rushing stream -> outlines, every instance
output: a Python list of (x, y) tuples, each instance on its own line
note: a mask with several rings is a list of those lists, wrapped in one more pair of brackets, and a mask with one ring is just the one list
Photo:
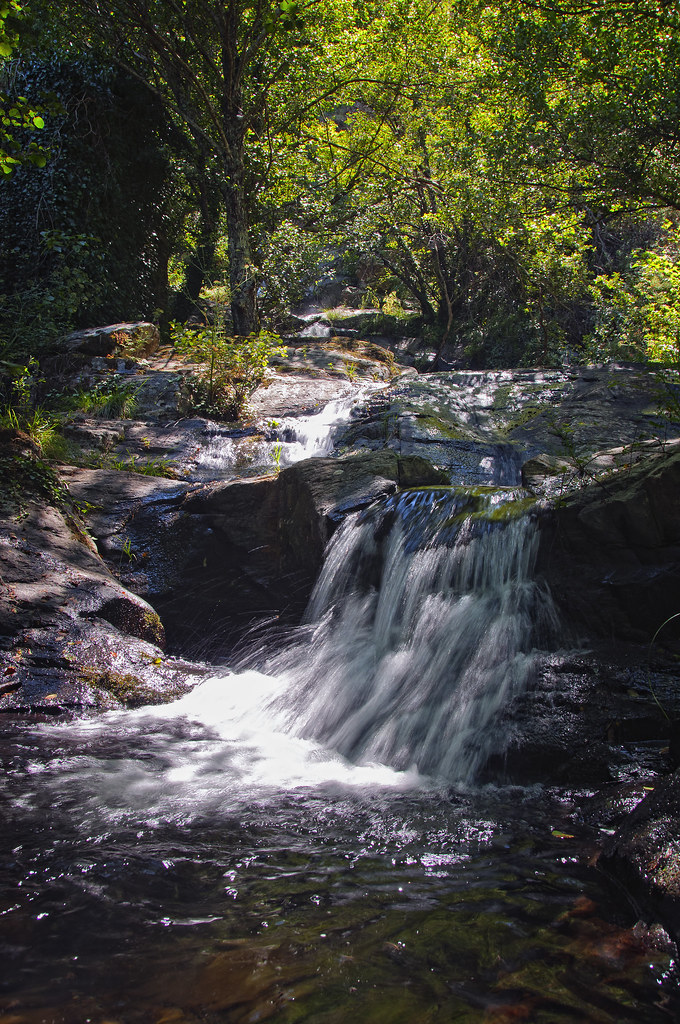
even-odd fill
[(0, 936), (0, 1024), (139, 1022), (288, 1022), (396, 1024), (443, 1022), (660, 1022), (674, 1019), (675, 965), (667, 946), (655, 946), (632, 905), (592, 863), (603, 836), (580, 816), (585, 791), (475, 784), (477, 770), (507, 742), (498, 712), (530, 683), (538, 651), (559, 641), (559, 626), (547, 589), (534, 579), (535, 529), (517, 490), (440, 488), (399, 494), (347, 520), (333, 540), (304, 622), (282, 649), (255, 651), (237, 671), (217, 673), (175, 704), (66, 723), (6, 722), (0, 740), (2, 810)]
[(351, 421), (353, 415), (372, 394), (385, 384), (363, 383), (355, 388), (350, 395), (330, 402), (308, 415), (292, 416), (270, 421), (268, 426), (269, 438), (257, 440), (246, 449), (233, 436), (233, 431), (215, 423), (206, 445), (197, 456), (192, 475), (199, 479), (214, 479), (242, 475), (245, 464), (249, 474), (271, 472), (273, 467), (284, 468), (307, 458), (320, 457), (331, 454), (336, 434)]

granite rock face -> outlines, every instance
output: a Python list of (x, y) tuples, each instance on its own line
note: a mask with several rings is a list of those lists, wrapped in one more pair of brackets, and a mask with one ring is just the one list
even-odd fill
[(303, 461), (282, 471), (278, 476), (195, 485), (102, 470), (73, 470), (67, 475), (71, 492), (78, 502), (89, 505), (88, 523), (101, 553), (122, 581), (156, 607), (177, 647), (224, 653), (258, 621), (298, 622), (320, 569), (326, 544), (344, 516), (401, 487), (439, 485), (448, 478), (420, 457), (402, 458), (390, 450)]
[(646, 454), (646, 446), (678, 436), (678, 424), (669, 424), (660, 408), (659, 385), (653, 375), (637, 367), (611, 367), (538, 370), (461, 371), (419, 375), (413, 370), (406, 371), (368, 403), (363, 419), (349, 427), (341, 441), (349, 447), (377, 448), (387, 446), (403, 455), (419, 454), (449, 472), (455, 481), (470, 484), (515, 485), (522, 481), (541, 495), (563, 494), (601, 470), (627, 465)]
[(37, 711), (49, 713), (165, 701), (186, 690), (191, 668), (165, 656), (165, 632), (157, 612), (142, 598), (126, 589), (105, 565), (71, 505), (44, 491), (52, 478), (30, 447), (23, 444), (21, 454), (14, 443), (10, 444), (13, 462), (38, 483), (35, 492), (18, 494), (9, 485), (0, 504), (0, 574), (3, 585), (0, 594), (0, 711)]
[(62, 346), (65, 351), (94, 357), (121, 356), (133, 352), (136, 357), (145, 358), (157, 351), (160, 344), (160, 333), (158, 327), (152, 323), (140, 321), (120, 323), (103, 327), (87, 328), (72, 333), (63, 340)]

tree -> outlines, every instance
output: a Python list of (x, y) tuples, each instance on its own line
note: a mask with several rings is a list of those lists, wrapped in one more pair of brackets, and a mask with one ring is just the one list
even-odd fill
[[(362, 99), (344, 118), (342, 133), (327, 133), (320, 124), (308, 144), (313, 153), (315, 182), (327, 181), (328, 224), (336, 217), (339, 237), (345, 236), (348, 250), (358, 261), (382, 267), (402, 294), (416, 300), (426, 321), (434, 326), (438, 336), (434, 364), (438, 364), (446, 349), (468, 350), (479, 361), (510, 364), (523, 357), (552, 362), (571, 328), (565, 309), (583, 289), (587, 257), (592, 241), (584, 214), (560, 188), (540, 189), (520, 147), (510, 160), (504, 146), (508, 134), (527, 117), (526, 101), (509, 90), (497, 75), (492, 55), (465, 26), (452, 21), (448, 9), (429, 11), (418, 23), (418, 36), (390, 48), (384, 33), (379, 78), (403, 84), (391, 92), (365, 89)], [(554, 170), (553, 183), (560, 186), (559, 169)]]
[(168, 156), (168, 132), (160, 102), (140, 91), (136, 83), (123, 73), (88, 59), (21, 60), (15, 74), (16, 87), (32, 101), (50, 94), (52, 112), (41, 134), (53, 155), (40, 175), (27, 166), (17, 167), (0, 189), (0, 343), (12, 350), (21, 348), (33, 354), (76, 326), (149, 316), (167, 304), (167, 264), (185, 198), (171, 172)]
[(677, 4), (648, 0), (613, 0), (604, 4), (585, 0), (506, 0), (501, 4), (457, 3), (460, 19), (472, 26), (481, 46), (489, 53), (497, 80), (523, 104), (524, 116), (516, 125), (509, 124), (506, 140), (509, 155), (524, 150), (523, 164), (544, 187), (558, 186), (595, 208), (628, 208), (648, 202), (677, 209), (680, 204), (680, 85), (676, 71), (680, 63), (680, 10)]
[(24, 97), (11, 95), (11, 58), (19, 42), (18, 25), (22, 16), (22, 9), (17, 0), (0, 0), (0, 72), (2, 88), (0, 92), (0, 172), (7, 177), (14, 169), (24, 163), (30, 163), (38, 167), (45, 167), (46, 155), (42, 147), (34, 140), (23, 146), (16, 135), (28, 130), (44, 128), (44, 121), (39, 110), (34, 109), (29, 105)]
[[(206, 236), (214, 232), (215, 208), (206, 202), (212, 183), (218, 187), (228, 238), (231, 307), (234, 331), (245, 336), (258, 327), (257, 284), (249, 232), (253, 197), (266, 169), (255, 166), (270, 142), (272, 126), (270, 95), (285, 80), (290, 107), (309, 105), (304, 84), (318, 55), (321, 8), (317, 0), (305, 3), (294, 0), (229, 0), (228, 4), (214, 0), (72, 0), (66, 13), (71, 34), (78, 31), (78, 46), (92, 45), (159, 97), (185, 139), (194, 167), (202, 172), (199, 184)], [(60, 17), (55, 5), (50, 5), (53, 19)]]

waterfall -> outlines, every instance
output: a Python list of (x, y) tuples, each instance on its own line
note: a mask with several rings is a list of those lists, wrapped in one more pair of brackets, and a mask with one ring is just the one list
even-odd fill
[(316, 411), (305, 415), (287, 416), (277, 421), (271, 421), (266, 440), (251, 431), (236, 430), (221, 424), (210, 424), (205, 431), (206, 442), (195, 456), (192, 477), (203, 480), (224, 479), (244, 475), (244, 467), (248, 467), (249, 476), (256, 472), (272, 472), (274, 467), (283, 468), (309, 458), (327, 456), (333, 452), (336, 434), (351, 422), (352, 418), (372, 394), (384, 387), (382, 382), (366, 382), (352, 388), (351, 393), (326, 404)]
[(308, 458), (326, 456), (333, 452), (336, 433), (350, 423), (352, 418), (372, 394), (384, 387), (383, 383), (365, 383), (354, 389), (350, 395), (329, 402), (317, 412), (306, 416), (288, 417), (279, 421), (276, 432), (281, 446), (280, 465), (287, 466)]
[(309, 604), (301, 641), (268, 661), (263, 671), (287, 678), (289, 685), (273, 706), (284, 731), (320, 742), (358, 764), (379, 763), (458, 781), (471, 780), (490, 754), (502, 750), (507, 739), (500, 731), (499, 713), (510, 699), (529, 686), (536, 661), (536, 644), (557, 625), (548, 589), (532, 577), (538, 537), (535, 521), (521, 512), (522, 498), (516, 491), (479, 488), (473, 491), (454, 489), (406, 492), (347, 520), (331, 541), (323, 569)]

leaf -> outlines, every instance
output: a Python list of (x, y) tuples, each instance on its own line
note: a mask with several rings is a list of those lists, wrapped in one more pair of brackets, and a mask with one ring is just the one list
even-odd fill
[(561, 839), (572, 839), (576, 836), (557, 830), (553, 830), (551, 834), (553, 837)]

